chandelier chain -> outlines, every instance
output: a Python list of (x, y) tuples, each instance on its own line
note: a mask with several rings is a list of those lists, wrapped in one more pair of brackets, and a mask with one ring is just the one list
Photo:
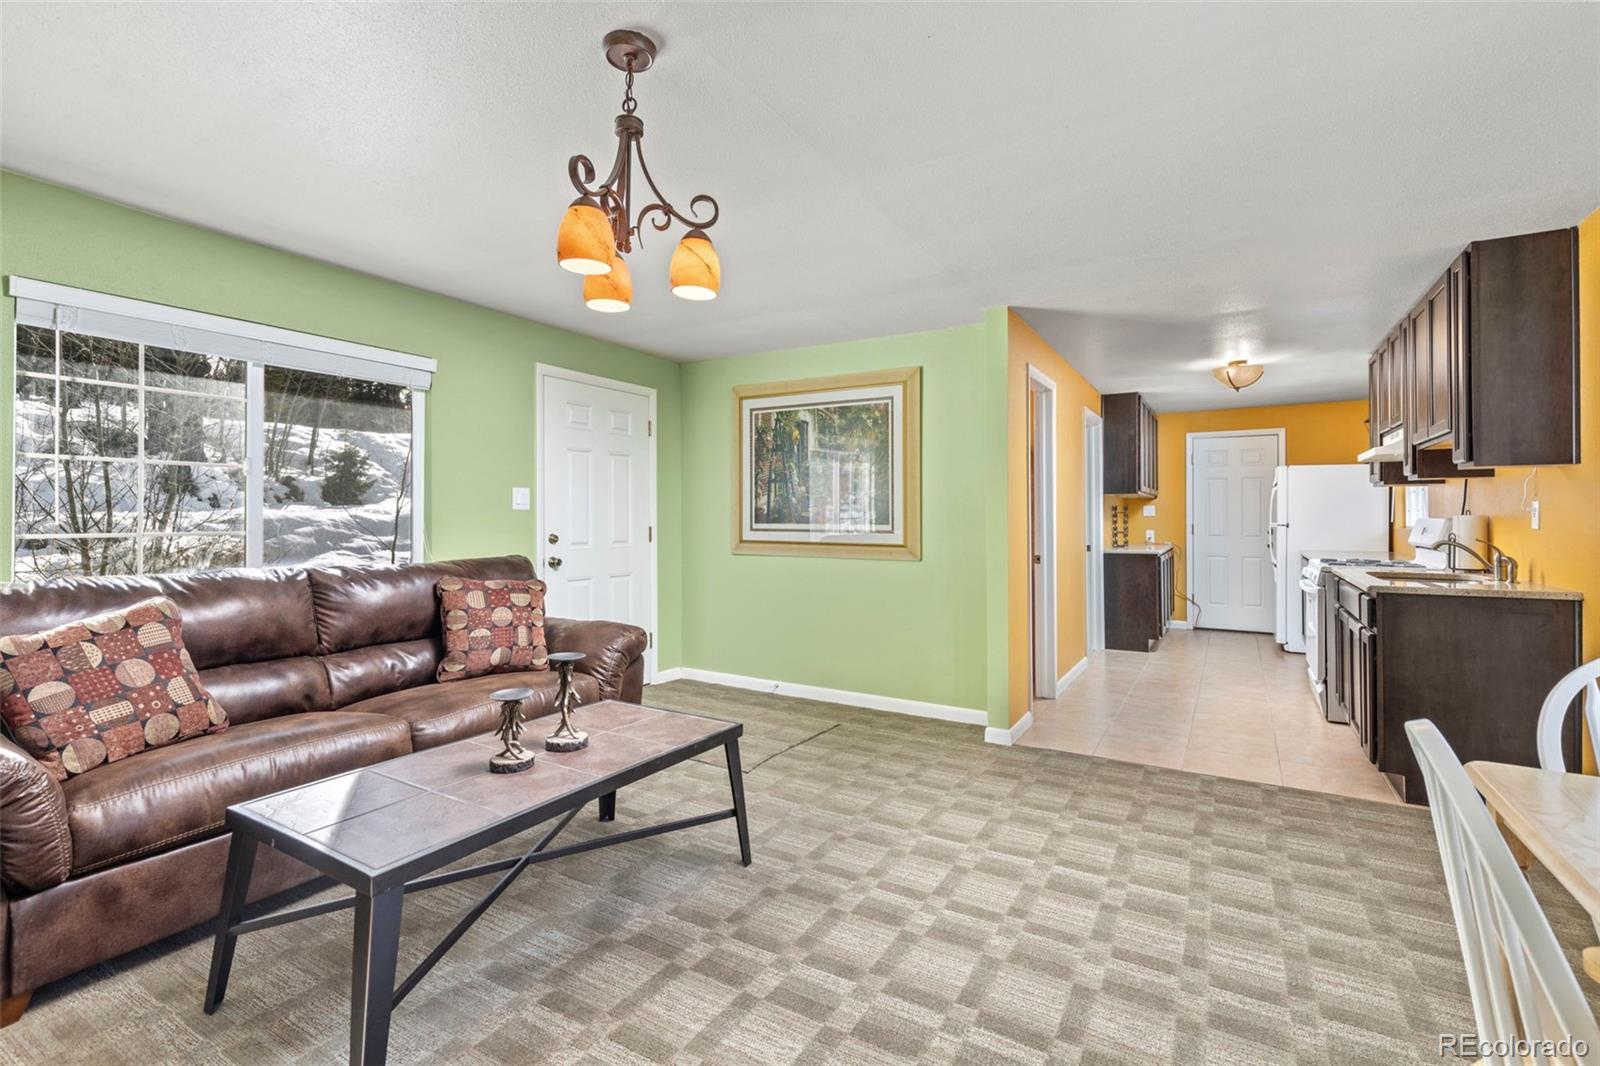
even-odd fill
[(632, 115), (635, 111), (637, 104), (633, 95), (634, 73), (634, 62), (631, 56), (627, 59), (627, 66), (625, 80), (625, 94), (621, 105), (623, 113)]

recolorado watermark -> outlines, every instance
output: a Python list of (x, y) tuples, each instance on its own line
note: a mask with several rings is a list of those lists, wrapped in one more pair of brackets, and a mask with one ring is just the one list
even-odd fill
[(1474, 1034), (1462, 1033), (1458, 1034), (1440, 1034), (1437, 1054), (1441, 1059), (1449, 1055), (1476, 1060), (1483, 1059), (1494, 1061), (1509, 1059), (1516, 1061), (1541, 1061), (1548, 1058), (1563, 1061), (1581, 1060), (1590, 1053), (1586, 1040), (1568, 1037), (1533, 1040), (1525, 1038), (1489, 1040)]

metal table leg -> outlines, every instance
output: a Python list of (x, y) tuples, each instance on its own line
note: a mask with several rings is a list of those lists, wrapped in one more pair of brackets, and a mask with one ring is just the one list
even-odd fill
[(221, 1003), (225, 995), (238, 934), (233, 927), (242, 919), (257, 850), (257, 840), (239, 832), (233, 832), (231, 840), (218, 916), (209, 978), (204, 1003), (204, 1013), (213, 1014)]
[(404, 889), (403, 884), (373, 897), (358, 893), (355, 902), (355, 924), (352, 965), (350, 1063), (354, 1066), (380, 1066), (385, 1062), (393, 1001), (399, 935)]
[(740, 848), (742, 865), (750, 866), (752, 859), (742, 778), (742, 770), (737, 737), (725, 745), (726, 760), (729, 772), (731, 789)]

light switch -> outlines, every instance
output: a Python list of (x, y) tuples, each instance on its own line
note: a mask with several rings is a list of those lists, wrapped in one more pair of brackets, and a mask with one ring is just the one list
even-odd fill
[(1155, 543), (1155, 531), (1152, 529), (1145, 529), (1145, 541), (1148, 543)]
[(529, 487), (512, 487), (512, 510), (530, 510), (531, 491)]
[(1143, 517), (1154, 517), (1156, 514), (1156, 506), (1152, 504), (1147, 504), (1143, 506)]
[(1531, 528), (1534, 530), (1539, 530), (1541, 526), (1540, 509), (1540, 501), (1536, 499), (1532, 501), (1531, 510)]

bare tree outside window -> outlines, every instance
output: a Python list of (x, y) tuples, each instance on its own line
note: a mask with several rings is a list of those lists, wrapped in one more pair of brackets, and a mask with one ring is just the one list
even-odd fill
[(266, 563), (401, 561), (410, 556), (411, 396), (407, 387), (266, 367), (266, 423), (261, 441), (247, 441), (247, 368), (244, 361), (23, 324), (16, 329), (14, 579), (39, 580), (62, 576), (169, 572), (245, 565), (246, 557), (246, 460), (248, 451), (260, 447), (264, 467), (263, 556)]
[(268, 565), (405, 561), (411, 554), (412, 390), (402, 386), (269, 366), (266, 372), (266, 447), (264, 469), (264, 562)]

